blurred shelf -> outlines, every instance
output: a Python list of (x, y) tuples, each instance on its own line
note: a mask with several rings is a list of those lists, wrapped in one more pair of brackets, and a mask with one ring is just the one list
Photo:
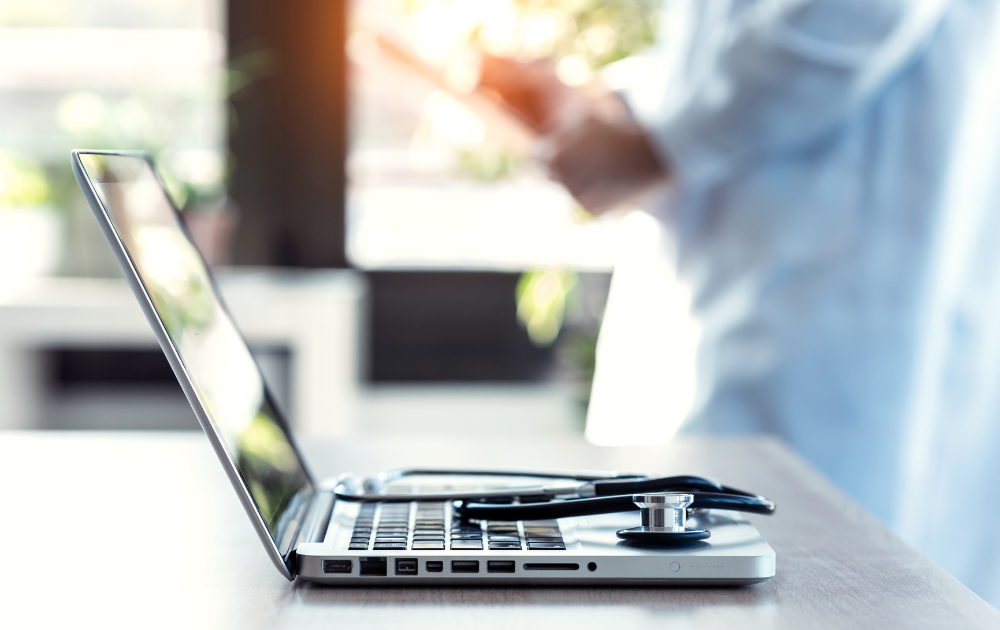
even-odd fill
[[(366, 291), (363, 276), (348, 270), (293, 272), (270, 270), (242, 270), (217, 273), (220, 288), (237, 323), (252, 346), (288, 349), (289, 361), (288, 412), (297, 429), (305, 433), (338, 435), (351, 432), (355, 420), (361, 346), (362, 312)], [(0, 428), (27, 428), (40, 426), (41, 398), (44, 392), (40, 353), (53, 348), (156, 348), (156, 341), (140, 308), (124, 280), (69, 278), (44, 278), (0, 298)]]

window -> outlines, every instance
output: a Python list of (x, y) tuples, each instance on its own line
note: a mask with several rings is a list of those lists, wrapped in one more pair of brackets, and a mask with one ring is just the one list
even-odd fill
[[(171, 185), (171, 192), (180, 205), (210, 204), (222, 197), (226, 165), (224, 89), (226, 47), (222, 29), (223, 4), (218, 0), (6, 0), (0, 4), (0, 113), (0, 221), (18, 222), (18, 232), (38, 242), (22, 243), (25, 250), (52, 250), (36, 271), (92, 275), (116, 274), (113, 261), (78, 191), (69, 166), (69, 150), (77, 147), (149, 150)], [(51, 229), (25, 227), (26, 223), (49, 225)]]
[(547, 180), (531, 158), (532, 147), (500, 112), (470, 104), (467, 96), (477, 80), (479, 53), (555, 59), (558, 75), (566, 82), (580, 84), (590, 79), (593, 69), (652, 44), (656, 2), (638, 0), (599, 2), (484, 0), (354, 0), (347, 49), (351, 67), (351, 140), (349, 157), (348, 258), (361, 268), (447, 268), (517, 270), (538, 266), (569, 266), (586, 270), (609, 270), (612, 264), (620, 212), (590, 219), (560, 186)]

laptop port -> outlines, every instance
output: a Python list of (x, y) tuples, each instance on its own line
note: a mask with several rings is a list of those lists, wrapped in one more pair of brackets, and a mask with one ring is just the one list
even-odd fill
[(526, 570), (579, 570), (579, 564), (573, 563), (525, 563), (522, 567)]
[(427, 561), (425, 564), (425, 568), (427, 572), (443, 572), (443, 561)]
[(487, 561), (487, 573), (515, 573), (515, 561)]
[(323, 560), (323, 573), (335, 573), (348, 574), (352, 572), (353, 564), (351, 560), (343, 559), (339, 559), (335, 560)]
[(414, 558), (397, 558), (395, 561), (395, 575), (416, 575), (418, 571), (418, 561)]
[(387, 576), (387, 559), (384, 557), (369, 557), (367, 558), (360, 558), (360, 574), (368, 576)]
[(451, 573), (479, 573), (479, 561), (451, 561)]

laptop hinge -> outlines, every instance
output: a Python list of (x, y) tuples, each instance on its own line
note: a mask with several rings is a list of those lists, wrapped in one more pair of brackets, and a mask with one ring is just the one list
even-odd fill
[(334, 497), (333, 492), (321, 490), (313, 497), (304, 520), (290, 549), (292, 554), (299, 544), (306, 543), (323, 542), (328, 528), (333, 509)]
[(304, 518), (284, 558), (285, 565), (294, 578), (297, 574), (297, 561), (296, 552), (300, 544), (314, 542), (323, 542), (333, 510), (334, 494), (330, 491), (318, 491), (311, 499)]

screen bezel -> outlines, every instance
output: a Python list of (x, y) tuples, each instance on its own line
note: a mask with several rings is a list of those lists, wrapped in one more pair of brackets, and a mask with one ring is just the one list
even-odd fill
[[(267, 524), (251, 494), (236, 463), (229, 454), (220, 434), (216, 430), (187, 370), (162, 321), (131, 257), (81, 160), (82, 155), (130, 157), (144, 161), (161, 187), (185, 237), (190, 241), (190, 236), (177, 209), (167, 194), (163, 181), (148, 154), (136, 151), (103, 151), (78, 149), (71, 152), (71, 161), (74, 174), (103, 232), (171, 367), (202, 428), (208, 437), (259, 537), (276, 568), (289, 580), (294, 579), (296, 571), (294, 564), (294, 542), (316, 494), (316, 484), (295, 441), (283, 412), (276, 404), (258, 366), (265, 398), (275, 412), (275, 418), (287, 436), (290, 444), (300, 462), (312, 489), (302, 502), (295, 517), (289, 521), (282, 515), (285, 522), (272, 538)], [(232, 320), (241, 339), (246, 343), (224, 301), (209, 267), (201, 257), (214, 293), (226, 315)]]

